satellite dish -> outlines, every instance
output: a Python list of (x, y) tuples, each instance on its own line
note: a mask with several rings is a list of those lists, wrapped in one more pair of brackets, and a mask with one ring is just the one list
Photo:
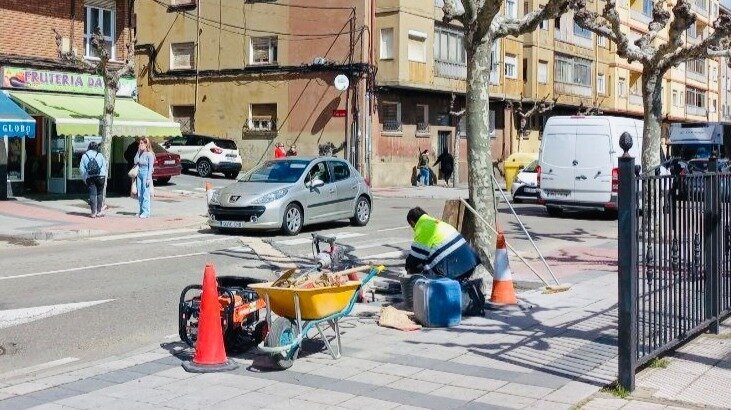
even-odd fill
[(316, 65), (324, 65), (328, 62), (327, 61), (325, 58), (321, 57), (317, 57), (313, 60), (313, 64)]
[(349, 80), (347, 76), (342, 74), (336, 76), (334, 80), (334, 84), (335, 88), (339, 91), (345, 91), (349, 86)]

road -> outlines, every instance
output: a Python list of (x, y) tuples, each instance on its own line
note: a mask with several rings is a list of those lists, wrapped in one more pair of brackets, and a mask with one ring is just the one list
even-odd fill
[[(310, 252), (309, 238), (310, 232), (321, 232), (341, 237), (339, 241), (349, 245), (349, 257), (397, 265), (402, 262), (401, 252), (409, 247), (411, 232), (405, 221), (406, 211), (417, 204), (436, 215), (442, 215), (443, 200), (403, 198), (376, 198), (371, 223), (365, 228), (354, 228), (344, 222), (309, 227), (297, 237), (286, 237), (276, 234), (221, 235), (208, 230), (176, 229), (140, 234), (124, 234), (74, 241), (54, 242), (31, 247), (0, 249), (0, 374), (38, 365), (94, 360), (125, 353), (149, 344), (177, 341), (177, 304), (180, 292), (185, 285), (200, 282), (205, 264), (213, 261), (219, 275), (243, 275), (266, 279), (272, 279), (272, 266), (252, 252), (252, 247), (270, 246), (294, 257), (307, 257)], [(616, 221), (603, 220), (591, 215), (575, 219), (551, 220), (537, 205), (520, 205), (517, 209), (524, 217), (524, 221), (545, 249), (554, 249), (578, 241), (588, 243), (616, 231)], [(517, 238), (516, 227), (502, 211), (501, 217), (510, 237)], [(194, 187), (197, 177), (187, 176), (174, 183)], [(521, 250), (528, 250), (527, 241), (515, 239), (514, 243)]]

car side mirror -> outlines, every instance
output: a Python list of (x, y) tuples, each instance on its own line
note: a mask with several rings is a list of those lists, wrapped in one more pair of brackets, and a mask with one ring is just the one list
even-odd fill
[(307, 186), (311, 189), (313, 189), (321, 187), (325, 185), (324, 181), (319, 179), (316, 179), (312, 181), (307, 183)]

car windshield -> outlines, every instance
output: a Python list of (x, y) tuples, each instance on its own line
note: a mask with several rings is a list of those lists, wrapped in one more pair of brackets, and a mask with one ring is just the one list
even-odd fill
[(237, 150), (237, 147), (234, 141), (228, 140), (218, 139), (220, 140), (214, 140), (214, 144), (220, 148), (225, 149), (233, 150)]
[(152, 149), (155, 154), (167, 153), (168, 152), (164, 147), (159, 144), (155, 142), (152, 142), (151, 145), (152, 145)]
[(268, 161), (253, 170), (240, 180), (243, 182), (285, 183), (293, 183), (299, 180), (310, 161), (304, 160), (279, 160), (275, 161)]
[(524, 168), (523, 168), (522, 172), (535, 173), (538, 165), (538, 161), (537, 160), (530, 163)]

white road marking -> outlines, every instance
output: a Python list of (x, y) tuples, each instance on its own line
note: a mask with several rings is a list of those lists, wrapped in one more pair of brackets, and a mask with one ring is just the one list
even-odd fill
[(188, 254), (163, 256), (127, 261), (104, 264), (72, 268), (41, 272), (32, 273), (10, 276), (0, 277), (0, 281), (5, 280), (25, 278), (30, 277), (43, 276), (61, 273), (65, 273), (102, 268), (106, 267), (119, 266), (142, 263), (146, 262), (181, 258), (204, 255), (209, 254), (209, 252), (197, 252)]
[(380, 229), (376, 231), (378, 232), (382, 232), (398, 230), (409, 229), (411, 228), (408, 226), (403, 226), (401, 227), (390, 228)]
[(275, 241), (275, 243), (279, 245), (290, 246), (299, 245), (309, 243), (311, 242), (311, 238), (294, 238), (296, 239), (292, 239), (280, 241)]
[[(309, 235), (308, 237), (303, 237), (286, 240), (278, 241), (273, 242), (279, 245), (292, 246), (306, 244), (311, 243), (312, 239)], [(321, 236), (335, 237), (337, 242), (343, 239), (362, 237), (368, 235), (365, 233), (343, 232), (334, 232), (336, 233), (326, 234)]]
[(23, 324), (66, 313), (80, 309), (110, 302), (115, 299), (93, 301), (76, 303), (72, 303), (44, 306), (27, 308), (13, 309), (0, 311), (0, 329), (6, 328)]
[(239, 238), (233, 237), (213, 237), (215, 238), (211, 238), (203, 240), (191, 241), (175, 243), (171, 244), (171, 246), (180, 247), (195, 244), (205, 244), (209, 243), (225, 241), (230, 240), (236, 240)]
[(197, 234), (168, 238), (149, 239), (136, 242), (136, 243), (141, 244), (147, 244), (168, 242), (172, 242), (180, 240), (191, 239), (196, 238), (201, 239), (209, 237), (220, 237), (219, 235), (213, 234), (203, 234), (199, 233)]
[(360, 258), (362, 260), (389, 259), (394, 259), (398, 258), (403, 257), (409, 252), (407, 251), (392, 251), (394, 252), (390, 252), (372, 255), (365, 256)]
[(332, 236), (336, 237), (336, 240), (346, 239), (360, 237), (368, 235), (364, 233), (351, 233), (345, 232), (343, 233), (334, 233)]
[(380, 247), (397, 244), (408, 243), (412, 242), (412, 239), (401, 239), (399, 240), (395, 239), (384, 243), (383, 241), (375, 243), (368, 243), (361, 245), (357, 245), (353, 246), (353, 250), (359, 250), (375, 248)]
[(177, 229), (163, 230), (153, 231), (135, 232), (116, 235), (99, 237), (91, 238), (91, 240), (98, 241), (111, 241), (123, 239), (133, 239), (145, 237), (159, 236), (171, 234), (185, 233), (190, 232), (194, 232), (199, 230), (199, 228), (181, 228)]
[(73, 357), (67, 357), (61, 359), (44, 363), (37, 365), (15, 370), (7, 373), (0, 374), (0, 379), (11, 379), (20, 376), (37, 372), (60, 366), (78, 361), (80, 359)]

